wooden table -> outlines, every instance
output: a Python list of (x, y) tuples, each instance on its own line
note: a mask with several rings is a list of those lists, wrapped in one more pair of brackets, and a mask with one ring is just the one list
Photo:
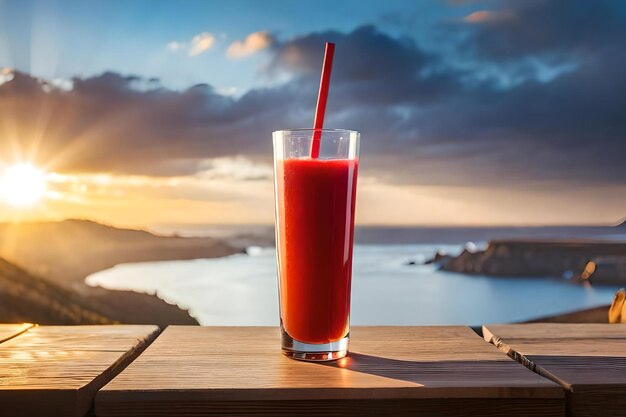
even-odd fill
[(562, 416), (564, 412), (564, 395), (561, 387), (521, 366), (465, 327), (357, 327), (352, 329), (351, 356), (337, 362), (324, 364), (300, 362), (281, 356), (279, 348), (279, 336), (277, 328), (187, 327), (171, 326), (164, 331), (147, 350), (96, 395), (96, 416), (243, 415), (267, 416), (342, 415), (376, 416), (391, 415), (483, 416)]
[(157, 326), (57, 326), (39, 327), (28, 325), (0, 325), (0, 417), (21, 416), (84, 416), (92, 410), (94, 397), (97, 391), (138, 355), (141, 351), (158, 333)]
[(506, 325), (486, 325), (483, 329), (485, 339), (493, 343), (510, 356), (515, 358), (534, 371), (558, 383), (566, 389), (566, 410), (568, 416), (626, 416), (626, 324), (542, 324)]

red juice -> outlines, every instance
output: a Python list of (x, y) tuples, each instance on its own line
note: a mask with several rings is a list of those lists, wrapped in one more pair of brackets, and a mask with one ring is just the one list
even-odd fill
[(301, 342), (316, 344), (338, 341), (347, 335), (349, 327), (350, 295), (355, 201), (358, 165), (358, 159), (327, 160), (304, 158), (276, 160), (277, 226), (281, 317), (283, 328), (291, 338)]

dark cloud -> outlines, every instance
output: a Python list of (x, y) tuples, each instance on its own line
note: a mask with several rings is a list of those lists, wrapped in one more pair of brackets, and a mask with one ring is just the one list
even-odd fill
[(424, 51), (410, 38), (393, 38), (379, 31), (372, 25), (360, 27), (348, 34), (332, 31), (309, 34), (284, 43), (277, 43), (274, 47), (276, 56), (271, 68), (297, 74), (297, 81), (302, 84), (318, 84), (325, 41), (335, 42), (337, 51), (332, 73), (333, 103), (343, 109), (355, 106), (366, 106), (371, 103), (378, 105), (386, 104), (395, 105), (426, 103), (454, 90), (457, 81), (452, 75), (436, 68), (441, 65), (438, 57)]
[(56, 161), (61, 168), (69, 170), (92, 171), (97, 170), (167, 175), (174, 173), (191, 172), (196, 168), (192, 162), (185, 165), (179, 160), (230, 154), (235, 146), (241, 145), (241, 135), (237, 138), (229, 135), (234, 124), (245, 122), (243, 113), (236, 123), (233, 112), (236, 105), (232, 99), (217, 94), (210, 86), (198, 85), (181, 92), (161, 88), (153, 79), (140, 90), (137, 85), (146, 81), (134, 76), (124, 76), (111, 72), (87, 79), (74, 78), (71, 91), (51, 87), (45, 82), (16, 71), (12, 80), (0, 86), (0, 111), (3, 115), (0, 125), (0, 131), (7, 140), (0, 143), (4, 155), (10, 154), (15, 141), (19, 142), (23, 150), (37, 149), (37, 157), (41, 163)]
[(626, 35), (626, 6), (623, 2), (611, 0), (511, 0), (498, 2), (498, 10), (479, 11), (507, 17), (500, 19), (487, 19), (477, 24), (470, 24), (470, 35), (463, 44), (464, 48), (484, 57), (499, 59), (517, 59), (529, 55), (555, 54), (561, 56), (578, 57), (582, 54), (617, 45), (623, 46), (623, 40)]
[(511, 70), (523, 68), (531, 60), (543, 63), (545, 73), (552, 67), (568, 62), (573, 64), (571, 69), (542, 82), (540, 71), (533, 69), (521, 77), (523, 81), (509, 88), (494, 88), (485, 82), (472, 86), (463, 93), (446, 97), (447, 105), (432, 113), (431, 117), (441, 120), (449, 119), (455, 108), (462, 117), (434, 128), (431, 134), (449, 137), (465, 136), (467, 140), (486, 142), (492, 151), (500, 149), (498, 162), (493, 167), (507, 167), (505, 171), (518, 177), (596, 182), (603, 181), (626, 183), (626, 166), (620, 161), (626, 150), (626, 79), (620, 75), (626, 71), (626, 4), (610, 1), (513, 0), (500, 3), (499, 13), (506, 13), (507, 19), (488, 20), (479, 24), (462, 24), (469, 33), (461, 47), (468, 51), (466, 56), (483, 64)]
[[(585, 1), (567, 2), (577, 13), (565, 18), (573, 32), (581, 25), (575, 17), (581, 12), (593, 19), (595, 26), (610, 21), (607, 27), (600, 30), (604, 35), (577, 33), (566, 43), (566, 24), (561, 21), (554, 43), (550, 40), (534, 45), (528, 40), (520, 40), (520, 51), (514, 55), (522, 64), (510, 64), (506, 69), (520, 71), (534, 46), (544, 48), (535, 52), (561, 52), (575, 58), (573, 69), (551, 76), (547, 82), (533, 68), (518, 77), (522, 79), (505, 88), (497, 80), (481, 79), (472, 72), (480, 71), (480, 66), (474, 66), (471, 71), (442, 63), (443, 58), (427, 54), (410, 41), (392, 39), (370, 27), (344, 35), (333, 33), (312, 34), (282, 45), (277, 58), (283, 66), (300, 71), (303, 77), (317, 72), (324, 39), (335, 40), (339, 57), (345, 51), (359, 50), (358, 58), (346, 52), (345, 62), (337, 61), (345, 70), (333, 79), (330, 120), (333, 125), (353, 127), (365, 131), (363, 150), (397, 181), (432, 183), (460, 183), (469, 181), (504, 184), (521, 181), (548, 180), (626, 183), (626, 166), (621, 160), (626, 151), (626, 104), (626, 79), (619, 74), (626, 72), (626, 58), (622, 52), (626, 46), (626, 37), (615, 38), (615, 16), (605, 16), (609, 6), (600, 3), (598, 11), (590, 12)], [(499, 29), (505, 38), (515, 38), (515, 30), (505, 25), (507, 18), (487, 22), (488, 30), (481, 24), (468, 27), (476, 49), (468, 58), (499, 66), (503, 57), (496, 54), (487, 60), (487, 47), (480, 39), (487, 30), (497, 39)], [(542, 6), (548, 10), (548, 15), (558, 20), (556, 6), (562, 3), (558, 1), (507, 2), (506, 13), (532, 28)], [(357, 68), (370, 66), (372, 79), (360, 84)], [(572, 54), (573, 44), (589, 46), (586, 54)], [(538, 26), (539, 38), (552, 36), (548, 31), (549, 24), (544, 21), (546, 28)], [(291, 63), (291, 57), (297, 57), (300, 67)], [(545, 62), (547, 67), (560, 61)], [(370, 47), (355, 47), (362, 42)]]
[[(363, 133), (363, 172), (378, 175), (393, 181), (417, 184), (494, 184), (518, 186), (536, 181), (607, 183), (626, 184), (626, 167), (621, 158), (626, 154), (626, 77), (625, 37), (616, 35), (626, 27), (626, 19), (607, 2), (567, 1), (529, 0), (500, 3), (515, 23), (500, 19), (468, 24), (458, 22), (451, 26), (451, 39), (460, 39), (459, 48), (468, 45), (462, 57), (473, 65), (460, 65), (456, 58), (428, 51), (409, 38), (394, 38), (369, 25), (347, 33), (332, 31), (309, 34), (286, 41), (276, 41), (271, 48), (273, 60), (266, 72), (290, 74), (290, 81), (271, 88), (253, 90), (238, 99), (220, 95), (209, 85), (198, 85), (180, 92), (161, 87), (158, 82), (109, 72), (96, 77), (74, 79), (71, 91), (60, 89), (17, 71), (13, 80), (0, 85), (0, 134), (38, 148), (41, 161), (57, 158), (64, 169), (127, 172), (165, 175), (197, 171), (202, 158), (238, 155), (269, 161), (271, 131), (279, 128), (310, 126), (312, 122), (324, 42), (331, 39), (337, 46), (326, 126), (357, 129)], [(525, 71), (523, 64), (537, 58), (547, 67), (567, 61), (572, 67), (544, 79), (531, 69), (506, 86), (480, 71), (494, 67), (501, 71)], [(10, 152), (9, 141), (0, 142), (0, 153)], [(458, 29), (467, 33), (458, 38)]]

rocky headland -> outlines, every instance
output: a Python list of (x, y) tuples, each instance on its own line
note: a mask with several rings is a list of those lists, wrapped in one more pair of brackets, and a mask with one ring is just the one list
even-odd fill
[(470, 274), (476, 274), (507, 277), (541, 277), (564, 278), (581, 281), (588, 281), (595, 284), (608, 284), (615, 285), (626, 284), (626, 269), (621, 271), (619, 265), (626, 264), (626, 243), (607, 241), (579, 240), (537, 240), (521, 239), (519, 240), (494, 240), (489, 242), (485, 250), (471, 251), (466, 249), (456, 257), (441, 257), (437, 261), (442, 270)]

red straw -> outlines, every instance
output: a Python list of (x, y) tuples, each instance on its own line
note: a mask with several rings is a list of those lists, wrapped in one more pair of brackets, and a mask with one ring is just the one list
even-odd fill
[(319, 156), (322, 131), (328, 95), (333, 59), (335, 43), (326, 42), (324, 58), (321, 77), (314, 123), (314, 132), (311, 147), (311, 158), (318, 158)]

